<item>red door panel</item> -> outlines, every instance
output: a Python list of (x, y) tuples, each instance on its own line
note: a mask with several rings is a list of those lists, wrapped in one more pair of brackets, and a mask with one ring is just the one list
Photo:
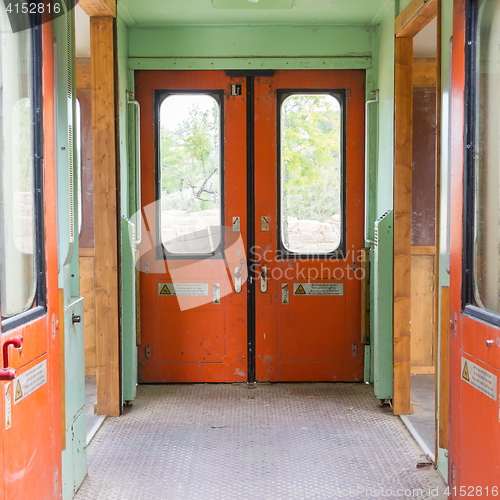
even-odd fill
[[(466, 149), (464, 139), (467, 130), (464, 95), (471, 101), (474, 97), (466, 87), (467, 64), (466, 57), (468, 44), (466, 38), (466, 24), (469, 17), (469, 11), (464, 0), (455, 0), (453, 18), (452, 86), (451, 99), (452, 112), (451, 127), (451, 225), (450, 310), (450, 419), (449, 474), (450, 489), (453, 499), (468, 496), (495, 498), (499, 494), (500, 474), (498, 466), (500, 459), (499, 385), (500, 377), (500, 329), (488, 321), (469, 315), (463, 304), (467, 286), (463, 278), (467, 252), (465, 248), (464, 230), (474, 225), (474, 218), (464, 210), (467, 200), (464, 180), (468, 175), (465, 163)], [(476, 364), (486, 378), (475, 387), (466, 381)], [(487, 388), (489, 381), (495, 377), (495, 381)]]
[[(245, 79), (228, 77), (223, 71), (145, 71), (136, 73), (136, 96), (141, 104), (142, 203), (145, 229), (141, 251), (141, 322), (142, 341), (139, 350), (139, 376), (141, 382), (246, 382), (247, 374), (246, 358), (247, 344), (246, 313), (246, 287), (243, 276), (241, 289), (238, 294), (233, 286), (236, 267), (242, 266), (241, 261), (245, 262), (246, 226), (246, 121)], [(189, 259), (157, 259), (155, 251), (145, 246), (155, 240), (156, 214), (152, 205), (155, 201), (155, 158), (154, 131), (155, 121), (154, 90), (205, 92), (223, 91), (223, 122), (224, 144), (223, 168), (224, 224), (227, 228), (224, 260), (219, 258)], [(199, 284), (206, 287), (207, 296), (177, 296), (159, 295), (159, 284)], [(232, 232), (233, 217), (240, 217), (240, 232)], [(231, 95), (231, 84), (241, 85), (241, 95)], [(220, 304), (214, 300), (214, 285), (220, 289)]]
[[(276, 71), (273, 77), (257, 77), (255, 85), (255, 181), (256, 189), (255, 218), (257, 254), (269, 270), (268, 288), (266, 292), (256, 291), (256, 381), (358, 381), (363, 379), (363, 349), (360, 343), (361, 281), (352, 275), (358, 263), (359, 252), (364, 245), (363, 235), (364, 87), (365, 71), (319, 71)], [(278, 169), (279, 140), (277, 131), (278, 91), (288, 89), (298, 93), (331, 90), (345, 91), (344, 111), (346, 124), (345, 159), (345, 256), (338, 258), (278, 258)], [(293, 293), (293, 283), (336, 283), (343, 286), (343, 294), (339, 296), (300, 296)], [(289, 285), (289, 304), (282, 304), (282, 287)], [(262, 231), (262, 217), (269, 217), (269, 231)]]
[[(60, 389), (60, 352), (58, 324), (59, 313), (58, 290), (57, 233), (56, 192), (54, 77), (53, 39), (52, 22), (42, 24), (42, 43), (43, 53), (42, 74), (43, 112), (43, 186), (44, 212), (38, 215), (43, 219), (45, 238), (42, 242), (45, 252), (46, 311), (43, 316), (1, 333), (2, 344), (16, 336), (23, 336), (22, 351), (9, 346), (9, 365), (17, 370), (17, 378), (10, 382), (10, 412), (6, 412), (5, 382), (1, 383), (4, 394), (1, 405), (2, 411), (2, 438), (3, 442), (2, 479), (0, 483), (0, 498), (15, 500), (42, 498), (60, 498), (62, 493), (61, 480), (61, 412)], [(37, 376), (26, 378), (29, 373)]]
[[(290, 307), (279, 307), (278, 316), (278, 336), (277, 359), (283, 363), (318, 363), (345, 362), (346, 327), (345, 320), (345, 295), (341, 296), (320, 296), (290, 297)], [(336, 325), (334, 332), (330, 329), (330, 334), (320, 335), (315, 335), (311, 332), (322, 332), (326, 325)], [(280, 281), (277, 286), (279, 290), (284, 282)], [(306, 330), (304, 320), (308, 320)], [(293, 286), (293, 280), (289, 286)]]

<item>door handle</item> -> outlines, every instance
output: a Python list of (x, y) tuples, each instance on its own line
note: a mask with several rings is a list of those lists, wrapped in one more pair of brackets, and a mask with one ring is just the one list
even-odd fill
[(9, 344), (13, 346), (18, 349), (22, 348), (23, 344), (23, 336), (17, 336), (12, 339), (6, 341), (3, 345), (3, 367), (0, 371), (0, 380), (11, 380), (15, 379), (17, 375), (17, 371), (9, 366), (8, 351)]
[(234, 281), (235, 291), (236, 293), (240, 293), (241, 291), (241, 268), (236, 266), (234, 276)]
[(260, 289), (263, 294), (267, 291), (268, 271), (267, 266), (262, 266), (260, 262), (260, 259), (257, 259), (256, 262), (260, 269)]

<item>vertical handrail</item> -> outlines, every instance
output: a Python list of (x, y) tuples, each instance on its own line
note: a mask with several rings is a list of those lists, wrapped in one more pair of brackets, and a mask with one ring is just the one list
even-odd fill
[(142, 237), (141, 226), (142, 217), (140, 216), (141, 210), (141, 169), (140, 146), (140, 105), (138, 101), (134, 99), (134, 94), (131, 92), (127, 92), (127, 104), (130, 104), (134, 106), (136, 110), (135, 117), (135, 168), (136, 180), (135, 184), (136, 190), (136, 213), (139, 213), (136, 216), (136, 244), (138, 245), (141, 241)]
[(369, 213), (369, 197), (370, 193), (369, 170), (370, 145), (369, 138), (370, 127), (369, 120), (369, 105), (379, 102), (379, 89), (371, 91), (371, 95), (375, 96), (374, 98), (366, 101), (365, 106), (365, 193), (364, 216), (364, 236), (365, 244), (374, 245), (374, 241), (369, 239), (368, 231), (369, 223), (368, 219)]

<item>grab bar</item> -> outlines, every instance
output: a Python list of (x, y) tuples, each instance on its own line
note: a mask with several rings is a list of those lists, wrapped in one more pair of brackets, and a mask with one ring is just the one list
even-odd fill
[(366, 101), (365, 106), (365, 193), (364, 216), (364, 239), (366, 244), (371, 245), (375, 245), (374, 241), (369, 239), (368, 232), (369, 220), (368, 222), (370, 186), (369, 179), (369, 156), (370, 152), (369, 135), (370, 128), (369, 125), (369, 105), (379, 102), (379, 89), (371, 91), (371, 95), (375, 96), (374, 98)]
[(142, 236), (141, 232), (142, 218), (140, 215), (141, 211), (141, 169), (140, 146), (140, 105), (138, 101), (134, 99), (134, 94), (131, 92), (127, 92), (127, 104), (130, 104), (134, 106), (136, 110), (135, 119), (136, 117), (135, 128), (135, 158), (136, 188), (136, 212), (140, 213), (136, 217), (136, 233), (137, 237), (136, 242), (137, 246), (141, 242)]

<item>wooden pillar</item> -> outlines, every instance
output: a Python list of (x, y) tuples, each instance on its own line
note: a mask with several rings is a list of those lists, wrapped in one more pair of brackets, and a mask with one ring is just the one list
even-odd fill
[(97, 413), (112, 416), (119, 416), (121, 409), (120, 386), (120, 356), (118, 262), (117, 192), (116, 163), (114, 51), (114, 17), (91, 17), (91, 80), (92, 102), (93, 156), (95, 248), (96, 333), (96, 372), (97, 394)]
[(395, 156), (394, 189), (394, 340), (394, 381), (393, 406), (395, 415), (412, 413), (412, 407), (410, 397), (410, 333), (411, 311), (411, 256), (412, 190), (412, 101), (413, 84), (412, 80), (413, 58), (413, 38), (396, 38), (395, 53)]

